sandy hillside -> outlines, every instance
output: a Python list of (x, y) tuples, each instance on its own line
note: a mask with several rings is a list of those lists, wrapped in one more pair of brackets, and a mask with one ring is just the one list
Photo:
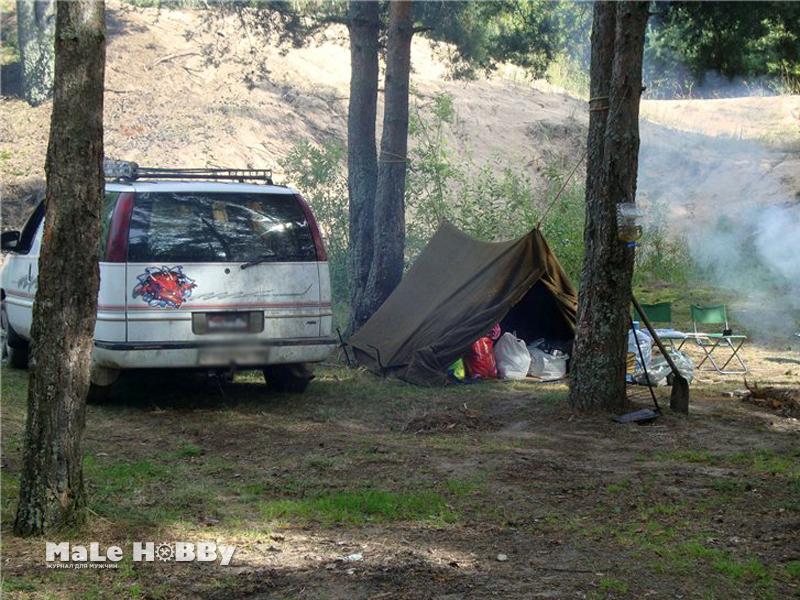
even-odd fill
[[(345, 140), (349, 71), (349, 51), (341, 35), (330, 31), (328, 40), (284, 55), (255, 38), (244, 34), (230, 21), (212, 31), (204, 30), (201, 16), (193, 12), (112, 7), (110, 11), (105, 122), (107, 155), (159, 166), (190, 166), (275, 167), (296, 141), (309, 140), (320, 143), (332, 137)], [(445, 67), (428, 41), (418, 37), (413, 48), (415, 102), (423, 108), (433, 94), (445, 91), (455, 96), (460, 141), (479, 162), (502, 158), (516, 165), (529, 165), (533, 177), (537, 165), (551, 157), (580, 152), (586, 120), (583, 101), (500, 80), (467, 83), (444, 81)], [(6, 200), (13, 201), (42, 181), (50, 103), (33, 109), (19, 99), (3, 98), (0, 144), (5, 156), (0, 167)], [(9, 221), (15, 221), (16, 212), (5, 206)]]
[[(106, 117), (106, 154), (154, 166), (195, 166), (274, 167), (281, 181), (278, 162), (298, 140), (321, 143), (330, 138), (345, 139), (350, 56), (343, 30), (329, 30), (326, 40), (283, 54), (253, 34), (243, 33), (236, 21), (217, 22), (209, 28), (199, 12), (132, 8), (110, 3)], [(767, 202), (796, 201), (800, 188), (800, 96), (699, 101), (644, 101), (640, 198), (671, 203), (677, 216), (697, 215), (696, 207), (750, 186)], [(498, 77), (471, 82), (447, 81), (445, 65), (430, 42), (417, 36), (412, 51), (414, 103), (424, 108), (436, 92), (452, 94), (457, 115), (454, 142), (477, 161), (525, 169), (537, 184), (539, 170), (556, 159), (570, 164), (582, 155), (588, 118), (586, 103), (539, 82), (525, 83), (523, 78)], [(3, 214), (8, 225), (16, 225), (33, 201), (32, 191), (42, 187), (50, 103), (33, 109), (17, 98), (4, 97), (0, 105), (0, 174), (3, 184)]]

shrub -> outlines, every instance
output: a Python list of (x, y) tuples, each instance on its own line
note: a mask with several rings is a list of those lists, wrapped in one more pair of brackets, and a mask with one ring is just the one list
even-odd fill
[[(535, 186), (524, 170), (508, 166), (476, 165), (473, 159), (458, 152), (452, 144), (457, 116), (452, 97), (441, 93), (424, 109), (417, 105), (412, 107), (409, 125), (410, 144), (406, 190), (406, 266), (412, 263), (443, 221), (449, 221), (463, 231), (480, 239), (495, 241), (518, 238), (537, 226), (574, 166), (574, 157), (555, 158), (543, 166), (544, 185)], [(298, 143), (280, 163), (290, 181), (302, 191), (315, 213), (324, 237), (329, 258), (337, 324), (343, 327), (349, 295), (347, 266), (349, 237), (348, 202), (344, 145), (337, 139), (317, 146), (305, 141)], [(649, 206), (642, 243), (636, 253), (636, 283), (659, 281), (685, 284), (692, 267), (685, 241), (668, 231), (665, 205)], [(584, 247), (584, 184), (574, 178), (546, 214), (541, 230), (562, 266), (575, 284), (579, 283)]]

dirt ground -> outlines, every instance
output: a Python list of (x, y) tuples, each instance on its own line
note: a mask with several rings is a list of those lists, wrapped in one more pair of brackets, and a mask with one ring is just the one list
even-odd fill
[[(800, 595), (800, 422), (726, 394), (744, 386), (740, 377), (703, 375), (693, 383), (690, 416), (666, 414), (649, 426), (617, 425), (606, 416), (575, 416), (567, 409), (565, 385), (498, 382), (425, 390), (330, 363), (322, 369), (304, 396), (269, 395), (257, 374), (239, 374), (232, 384), (190, 375), (141, 374), (123, 383), (112, 403), (88, 408), (86, 475), (90, 510), (87, 525), (55, 536), (59, 542), (119, 544), (129, 557), (132, 541), (162, 542), (212, 540), (237, 546), (231, 566), (168, 562), (136, 563), (125, 557), (117, 570), (48, 570), (44, 564), (44, 539), (18, 539), (10, 531), (16, 499), (25, 398), (25, 373), (4, 368), (2, 417), (3, 591), (7, 598), (538, 598), (786, 598)], [(753, 371), (749, 381), (796, 387), (800, 378), (800, 344), (779, 348), (751, 347), (745, 355)], [(667, 405), (668, 390), (660, 390), (661, 403)]]

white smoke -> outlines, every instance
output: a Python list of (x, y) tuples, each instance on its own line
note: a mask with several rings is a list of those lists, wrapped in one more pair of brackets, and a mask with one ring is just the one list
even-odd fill
[[(639, 195), (645, 205), (655, 203), (669, 206), (666, 217), (670, 231), (685, 239), (692, 258), (704, 283), (725, 291), (723, 296), (734, 299), (729, 305), (729, 315), (756, 338), (785, 338), (800, 329), (800, 190), (797, 169), (800, 164), (796, 153), (772, 149), (758, 142), (718, 133), (712, 120), (727, 111), (748, 111), (744, 98), (745, 108), (732, 104), (740, 100), (693, 101), (681, 102), (679, 106), (694, 122), (686, 122), (681, 132), (680, 110), (672, 111), (669, 127), (643, 121), (640, 160)], [(692, 102), (705, 102), (706, 122), (697, 122), (699, 112), (692, 113)], [(703, 134), (685, 131), (697, 127), (711, 132)], [(651, 103), (650, 112), (658, 115), (658, 103)]]

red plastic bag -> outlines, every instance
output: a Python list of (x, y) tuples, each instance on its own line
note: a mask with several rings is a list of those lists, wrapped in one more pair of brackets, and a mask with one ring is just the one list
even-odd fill
[(464, 363), (470, 378), (493, 379), (497, 378), (497, 371), (492, 339), (487, 336), (480, 338), (472, 344), (470, 352), (464, 358)]

